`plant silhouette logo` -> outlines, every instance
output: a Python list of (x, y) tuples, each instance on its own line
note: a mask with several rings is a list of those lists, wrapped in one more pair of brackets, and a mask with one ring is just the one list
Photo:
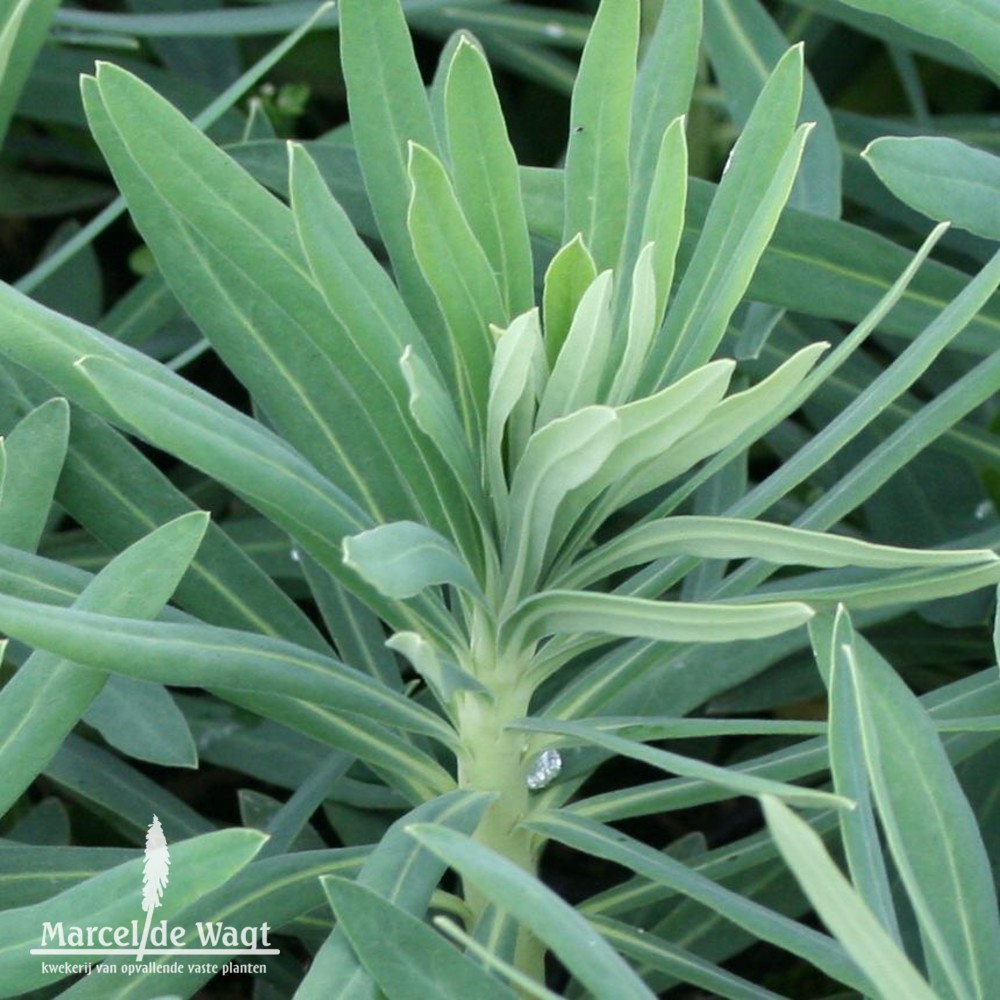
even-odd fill
[[(58, 919), (42, 921), (39, 947), (31, 949), (31, 954), (42, 956), (87, 956), (91, 958), (134, 955), (135, 965), (122, 967), (124, 971), (137, 971), (143, 961), (150, 962), (150, 956), (193, 956), (278, 955), (279, 951), (270, 940), (271, 926), (267, 923), (236, 926), (213, 920), (200, 920), (191, 925), (173, 923), (167, 918), (154, 919), (156, 912), (163, 904), (171, 873), (171, 857), (165, 833), (158, 817), (154, 814), (146, 832), (142, 872), (141, 908), (145, 915), (145, 920), (132, 919), (120, 924), (77, 924)], [(179, 879), (178, 890), (181, 900), (190, 893), (190, 884), (185, 890), (184, 879)], [(90, 972), (90, 964), (75, 970)], [(172, 908), (177, 909), (178, 900), (175, 896)]]
[(159, 907), (169, 878), (170, 855), (165, 836), (157, 816), (154, 813), (151, 825), (147, 828), (143, 874), (142, 910), (147, 914), (142, 937), (137, 954), (137, 960), (141, 962), (148, 940), (153, 912)]

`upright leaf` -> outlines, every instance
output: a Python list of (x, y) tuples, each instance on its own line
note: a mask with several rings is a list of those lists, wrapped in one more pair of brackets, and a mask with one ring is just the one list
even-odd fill
[(481, 51), (464, 38), (459, 44), (449, 67), (445, 88), (449, 156), (456, 193), (471, 227), (498, 278), (509, 316), (516, 316), (534, 305), (533, 263), (515, 153), (509, 141), (498, 97), (492, 82), (488, 65)]
[(604, 2), (599, 8), (583, 54), (571, 105), (569, 142), (566, 157), (566, 204), (563, 240), (566, 244), (579, 233), (592, 253), (599, 271), (616, 265), (624, 237), (630, 188), (629, 165), (630, 106), (635, 85), (639, 22), (639, 0), (620, 0), (614, 3)]
[(443, 165), (432, 153), (422, 146), (411, 144), (408, 170), (412, 193), (407, 220), (415, 254), (422, 274), (434, 293), (445, 322), (447, 349), (439, 360), (459, 401), (467, 436), (472, 440), (474, 430), (480, 426), (485, 413), (492, 346), (489, 333), (490, 323), (503, 323), (507, 315), (494, 270), (465, 217)]
[(869, 780), (892, 857), (915, 912), (935, 983), (950, 994), (988, 999), (1000, 977), (1000, 919), (991, 868), (974, 813), (959, 784), (931, 719), (900, 677), (870, 644), (859, 638), (855, 644), (856, 656), (848, 659), (856, 694), (855, 711), (858, 717)]

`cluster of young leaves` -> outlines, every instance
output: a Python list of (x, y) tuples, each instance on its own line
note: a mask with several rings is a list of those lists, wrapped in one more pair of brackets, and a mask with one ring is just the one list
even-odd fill
[[(700, 3), (666, 1), (637, 76), (638, 4), (604, 3), (576, 77), (565, 168), (518, 168), (478, 40), (464, 33), (449, 42), (428, 96), (416, 68), (402, 13), (418, 28), (422, 13), (386, 0), (344, 0), (339, 11), (352, 133), (286, 150), (258, 119), (227, 156), (130, 72), (106, 64), (83, 84), (87, 119), (158, 267), (100, 324), (106, 335), (3, 287), (3, 403), (10, 433), (1, 501), (0, 628), (44, 653), (11, 644), (0, 709), (7, 838), (52, 846), (4, 847), (4, 996), (43, 985), (27, 944), (40, 918), (113, 922), (137, 868), (119, 853), (65, 847), (69, 822), (56, 798), (31, 807), (21, 795), (40, 773), (134, 843), (154, 810), (173, 839), (189, 835), (188, 880), (166, 917), (282, 925), (316, 955), (298, 994), (380, 988), (390, 996), (511, 995), (469, 955), (543, 996), (515, 967), (518, 924), (538, 936), (595, 997), (646, 996), (681, 979), (723, 996), (773, 996), (720, 966), (751, 939), (771, 941), (867, 995), (931, 995), (904, 954), (918, 957), (940, 995), (988, 996), (997, 931), (989, 861), (946, 759), (985, 761), (997, 727), (993, 669), (927, 696), (930, 717), (837, 608), (846, 604), (866, 627), (998, 581), (994, 527), (956, 519), (935, 536), (879, 538), (880, 487), (935, 439), (963, 460), (995, 461), (995, 444), (970, 415), (996, 391), (997, 257), (974, 278), (927, 258), (944, 231), (937, 229), (915, 256), (839, 219), (841, 128), (760, 4), (705, 3), (704, 43), (741, 136), (719, 185), (689, 181), (684, 118), (694, 89), (702, 31)], [(504, 721), (519, 746), (512, 768), (533, 853), (548, 839), (625, 866), (636, 878), (570, 909), (539, 881), (471, 837), (496, 803), (476, 791), (456, 791), (453, 765), (477, 740), (468, 719), (512, 684), (519, 691)], [(657, 852), (608, 824), (737, 795), (761, 795), (774, 837), (836, 941), (776, 912), (806, 906), (780, 877), (774, 842), (760, 835), (713, 852), (694, 842)], [(806, 648), (806, 620), (832, 705), (831, 725), (682, 717)], [(81, 719), (123, 756), (176, 767), (218, 762), (295, 791), (283, 806), (256, 791), (241, 796), (242, 821), (271, 835), (211, 832), (214, 824), (98, 743), (71, 732)], [(173, 374), (193, 351), (134, 350), (183, 309), (226, 364), (253, 398), (253, 419)], [(889, 186), (931, 216), (990, 223), (973, 185), (919, 185), (908, 145), (884, 139), (868, 155)], [(646, 745), (654, 740), (727, 735), (807, 738), (729, 769)], [(614, 753), (643, 761), (677, 777), (570, 802), (587, 775)], [(464, 958), (421, 920), (431, 905), (468, 917), (462, 903), (434, 891), (450, 866), (490, 902), (475, 924), (439, 923), (468, 949)], [(913, 393), (940, 354), (985, 355), (924, 407)], [(537, 752), (555, 745), (571, 763), (564, 780), (529, 800), (523, 780)], [(113, 425), (152, 443), (206, 474), (191, 487), (167, 479)], [(22, 55), (39, 43), (51, 12), (16, 4), (6, 24)], [(485, 20), (465, 19), (496, 59), (499, 13), (546, 28), (516, 5), (482, 4)], [(63, 29), (115, 32), (162, 23), (63, 10)], [(50, 536), (40, 558), (52, 497), (103, 549)], [(971, 151), (928, 147), (958, 179), (990, 177)], [(304, 13), (287, 4), (204, 11), (220, 23)], [(224, 532), (193, 510), (233, 494), (246, 505)], [(815, 843), (840, 827), (855, 895)], [(989, 65), (962, 19), (942, 18), (934, 32)], [(862, 394), (871, 374), (861, 348), (877, 327), (892, 360)], [(778, 470), (750, 485), (749, 446), (761, 440), (779, 457)], [(378, 845), (328, 850), (307, 821), (320, 806), (345, 843)], [(145, 976), (79, 982), (69, 993), (145, 990)], [(861, 508), (873, 537), (820, 534)], [(805, 442), (789, 417), (803, 402), (823, 430)], [(155, 977), (156, 988), (192, 994), (204, 976)], [(887, 875), (868, 797), (873, 798), (897, 876)], [(326, 627), (323, 635), (288, 595), (311, 597)], [(833, 771), (833, 793), (786, 784)], [(358, 235), (385, 246), (395, 286)], [(819, 811), (805, 827), (774, 798)], [(900, 925), (899, 893), (909, 898), (919, 931)], [(924, 20), (886, 3), (882, 11), (920, 31)], [(952, 545), (950, 551), (889, 547), (878, 540)], [(185, 698), (163, 686), (207, 688), (215, 699)], [(943, 801), (960, 826), (925, 819)], [(792, 528), (758, 519), (778, 504)], [(817, 316), (858, 323), (847, 337)], [(872, 422), (888, 410), (895, 428), (887, 437)], [(302, 976), (290, 958), (280, 965), (290, 984)], [(844, 18), (843, 4), (809, 3)], [(414, 698), (408, 666), (426, 685)]]

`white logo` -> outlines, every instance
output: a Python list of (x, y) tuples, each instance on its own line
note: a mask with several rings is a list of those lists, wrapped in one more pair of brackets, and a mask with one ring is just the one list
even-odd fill
[[(166, 838), (158, 817), (154, 815), (147, 830), (142, 880), (141, 907), (146, 916), (140, 936), (138, 919), (121, 926), (67, 925), (62, 921), (42, 922), (40, 947), (31, 949), (31, 954), (42, 956), (134, 956), (136, 964), (125, 964), (116, 970), (107, 961), (96, 967), (90, 963), (65, 969), (47, 964), (44, 971), (69, 973), (112, 971), (181, 971), (168, 965), (148, 969), (141, 965), (146, 955), (192, 956), (277, 955), (280, 950), (271, 946), (269, 924), (239, 927), (208, 921), (195, 922), (195, 936), (183, 925), (171, 926), (165, 918), (153, 923), (154, 911), (161, 906), (170, 875), (171, 860)], [(245, 972), (265, 972), (265, 966), (239, 967), (231, 963), (224, 968), (202, 969), (198, 971)]]
[(142, 908), (146, 913), (146, 919), (142, 937), (136, 957), (137, 961), (141, 961), (147, 944), (153, 912), (161, 903), (163, 891), (168, 882), (170, 858), (166, 840), (158, 818), (155, 813), (146, 835), (145, 859), (143, 869), (143, 889)]

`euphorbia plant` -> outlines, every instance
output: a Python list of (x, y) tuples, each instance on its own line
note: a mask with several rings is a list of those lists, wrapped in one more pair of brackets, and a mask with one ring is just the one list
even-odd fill
[[(743, 730), (739, 722), (685, 728), (684, 719), (725, 677), (725, 645), (786, 636), (792, 649), (818, 611), (844, 604), (874, 616), (1000, 580), (1000, 560), (987, 548), (895, 549), (843, 533), (824, 535), (882, 482), (876, 473), (800, 512), (813, 530), (762, 520), (927, 367), (994, 291), (1000, 272), (995, 258), (854, 408), (721, 513), (690, 506), (801, 404), (881, 322), (935, 242), (937, 230), (872, 312), (835, 348), (811, 343), (752, 384), (721, 346), (794, 184), (812, 124), (798, 124), (803, 88), (802, 48), (789, 49), (769, 74), (683, 266), (676, 266), (686, 224), (687, 154), (684, 117), (695, 80), (701, 5), (668, 1), (637, 77), (638, 0), (602, 3), (574, 88), (565, 170), (523, 172), (516, 163), (486, 60), (471, 35), (455, 38), (428, 96), (396, 0), (341, 0), (341, 35), (355, 147), (389, 270), (371, 253), (306, 147), (289, 145), (288, 205), (267, 191), (145, 84), (110, 64), (82, 83), (89, 124), (171, 289), (252, 398), (253, 416), (230, 407), (138, 352), (3, 288), (3, 352), (79, 404), (82, 432), (126, 448), (104, 419), (211, 476), (287, 534), (328, 636), (222, 544), (196, 558), (181, 604), (196, 620), (147, 622), (0, 596), (0, 626), (17, 638), (94, 668), (177, 686), (192, 685), (354, 758), (351, 788), (408, 811), (367, 855), (354, 885), (331, 877), (323, 882), (339, 924), (321, 945), (297, 995), (326, 996), (344, 984), (403, 996), (427, 954), (450, 970), (436, 988), (511, 995), (420, 922), (447, 866), (462, 875), (461, 897), (433, 897), (460, 918), (448, 930), (536, 993), (549, 947), (596, 996), (650, 996), (619, 951), (717, 990), (734, 990), (732, 975), (663, 944), (643, 953), (640, 930), (607, 920), (596, 931), (537, 880), (540, 854), (549, 837), (599, 855), (626, 841), (603, 823), (668, 807), (676, 785), (654, 785), (563, 808), (601, 760), (622, 753), (684, 778), (699, 796), (770, 794), (807, 809), (850, 806), (845, 797), (645, 746), (657, 738)], [(832, 939), (760, 908), (650, 850), (660, 894), (636, 891), (653, 910), (678, 889), (862, 991), (869, 981)], [(238, 914), (258, 903), (242, 882), (190, 906)], [(155, 475), (130, 451), (107, 469), (136, 469), (132, 489), (149, 493)], [(400, 962), (379, 955), (378, 927), (400, 940)], [(331, 875), (345, 864), (332, 851), (309, 875)], [(322, 803), (346, 765), (310, 789)], [(728, 575), (710, 569), (713, 561), (749, 560)], [(192, 991), (197, 974), (156, 979)], [(40, 390), (29, 378), (16, 390), (30, 397)]]

